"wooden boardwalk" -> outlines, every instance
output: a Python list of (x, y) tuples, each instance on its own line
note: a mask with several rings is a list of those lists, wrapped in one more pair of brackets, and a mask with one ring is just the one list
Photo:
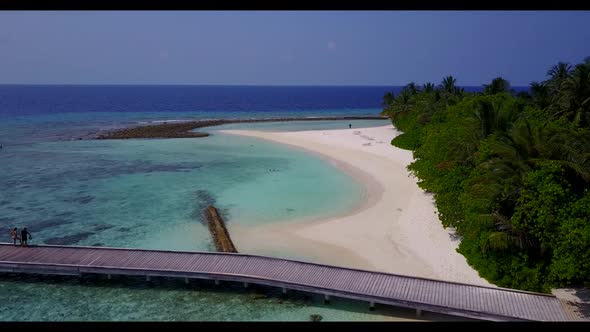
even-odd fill
[(330, 296), (354, 299), (369, 302), (372, 306), (377, 303), (445, 314), (485, 320), (502, 321), (528, 320), (533, 321), (564, 321), (569, 319), (555, 296), (498, 288), (494, 288), (360, 270), (268, 257), (233, 253), (189, 252), (93, 247), (43, 245), (24, 247), (16, 247), (11, 244), (0, 244), (0, 272), (53, 274), (78, 276), (84, 274), (123, 275), (139, 275), (147, 278), (159, 276), (192, 279), (204, 279), (240, 282), (246, 286), (250, 283), (289, 289), (321, 294), (328, 300)]

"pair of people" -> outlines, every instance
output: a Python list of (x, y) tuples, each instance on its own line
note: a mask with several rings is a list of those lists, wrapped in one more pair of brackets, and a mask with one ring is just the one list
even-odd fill
[(25, 226), (23, 229), (20, 233), (20, 238), (18, 235), (18, 230), (16, 227), (10, 232), (11, 238), (13, 239), (13, 243), (16, 247), (16, 242), (17, 238), (20, 242), (20, 246), (27, 246), (28, 244), (28, 240), (32, 240), (32, 237), (30, 233)]

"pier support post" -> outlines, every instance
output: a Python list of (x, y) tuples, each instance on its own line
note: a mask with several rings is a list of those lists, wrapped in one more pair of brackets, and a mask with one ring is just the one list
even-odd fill
[(416, 317), (422, 317), (422, 310), (420, 309), (416, 309)]
[(220, 285), (220, 281), (217, 279), (214, 280), (216, 286), (219, 286)]
[(183, 279), (185, 280), (185, 284), (189, 284), (189, 279), (190, 278), (186, 277)]
[(287, 288), (283, 287), (282, 290), (282, 294), (285, 295), (287, 294)]
[(110, 279), (112, 278), (111, 274), (107, 274), (107, 279), (111, 280)]
[(329, 295), (325, 294), (324, 297), (324, 304), (330, 304), (330, 299)]
[(370, 302), (369, 305), (369, 309), (370, 311), (374, 311), (375, 309), (375, 304), (374, 302)]
[(148, 281), (148, 283), (151, 279), (149, 275), (146, 276), (146, 281)]

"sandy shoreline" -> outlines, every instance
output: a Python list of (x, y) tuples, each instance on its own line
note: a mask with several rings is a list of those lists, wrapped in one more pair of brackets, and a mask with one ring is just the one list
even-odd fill
[(248, 229), (238, 229), (232, 233), (232, 238), (241, 252), (264, 254), (266, 250), (297, 252), (318, 262), (379, 271), (481, 285), (492, 286), (467, 264), (465, 258), (455, 251), (458, 242), (452, 239), (452, 232), (443, 228), (437, 216), (432, 197), (426, 194), (417, 186), (415, 178), (411, 177), (406, 167), (413, 159), (411, 152), (391, 146), (389, 141), (400, 133), (391, 125), (380, 127), (353, 129), (288, 132), (268, 132), (244, 130), (224, 130), (223, 133), (255, 137), (298, 147), (332, 160), (335, 165), (362, 183), (366, 189), (366, 196), (361, 205), (348, 214), (326, 219), (277, 225), (266, 225)]

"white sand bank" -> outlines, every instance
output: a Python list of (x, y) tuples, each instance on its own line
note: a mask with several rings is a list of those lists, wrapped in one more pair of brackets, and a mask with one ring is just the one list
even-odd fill
[(354, 129), (289, 132), (267, 132), (244, 130), (227, 130), (223, 133), (256, 137), (280, 143), (288, 144), (319, 154), (331, 160), (339, 167), (366, 185), (366, 200), (361, 206), (347, 215), (327, 219), (268, 226), (260, 226), (253, 229), (233, 231), (232, 238), (240, 252), (263, 254), (273, 249), (274, 251), (297, 252), (317, 262), (415, 276), (474, 284), (492, 286), (478, 275), (466, 262), (465, 258), (454, 250), (459, 243), (451, 238), (452, 231), (444, 229), (438, 219), (432, 197), (426, 194), (417, 186), (415, 178), (411, 177), (406, 167), (413, 160), (412, 153), (392, 146), (390, 142), (399, 132), (391, 125), (380, 127)]

